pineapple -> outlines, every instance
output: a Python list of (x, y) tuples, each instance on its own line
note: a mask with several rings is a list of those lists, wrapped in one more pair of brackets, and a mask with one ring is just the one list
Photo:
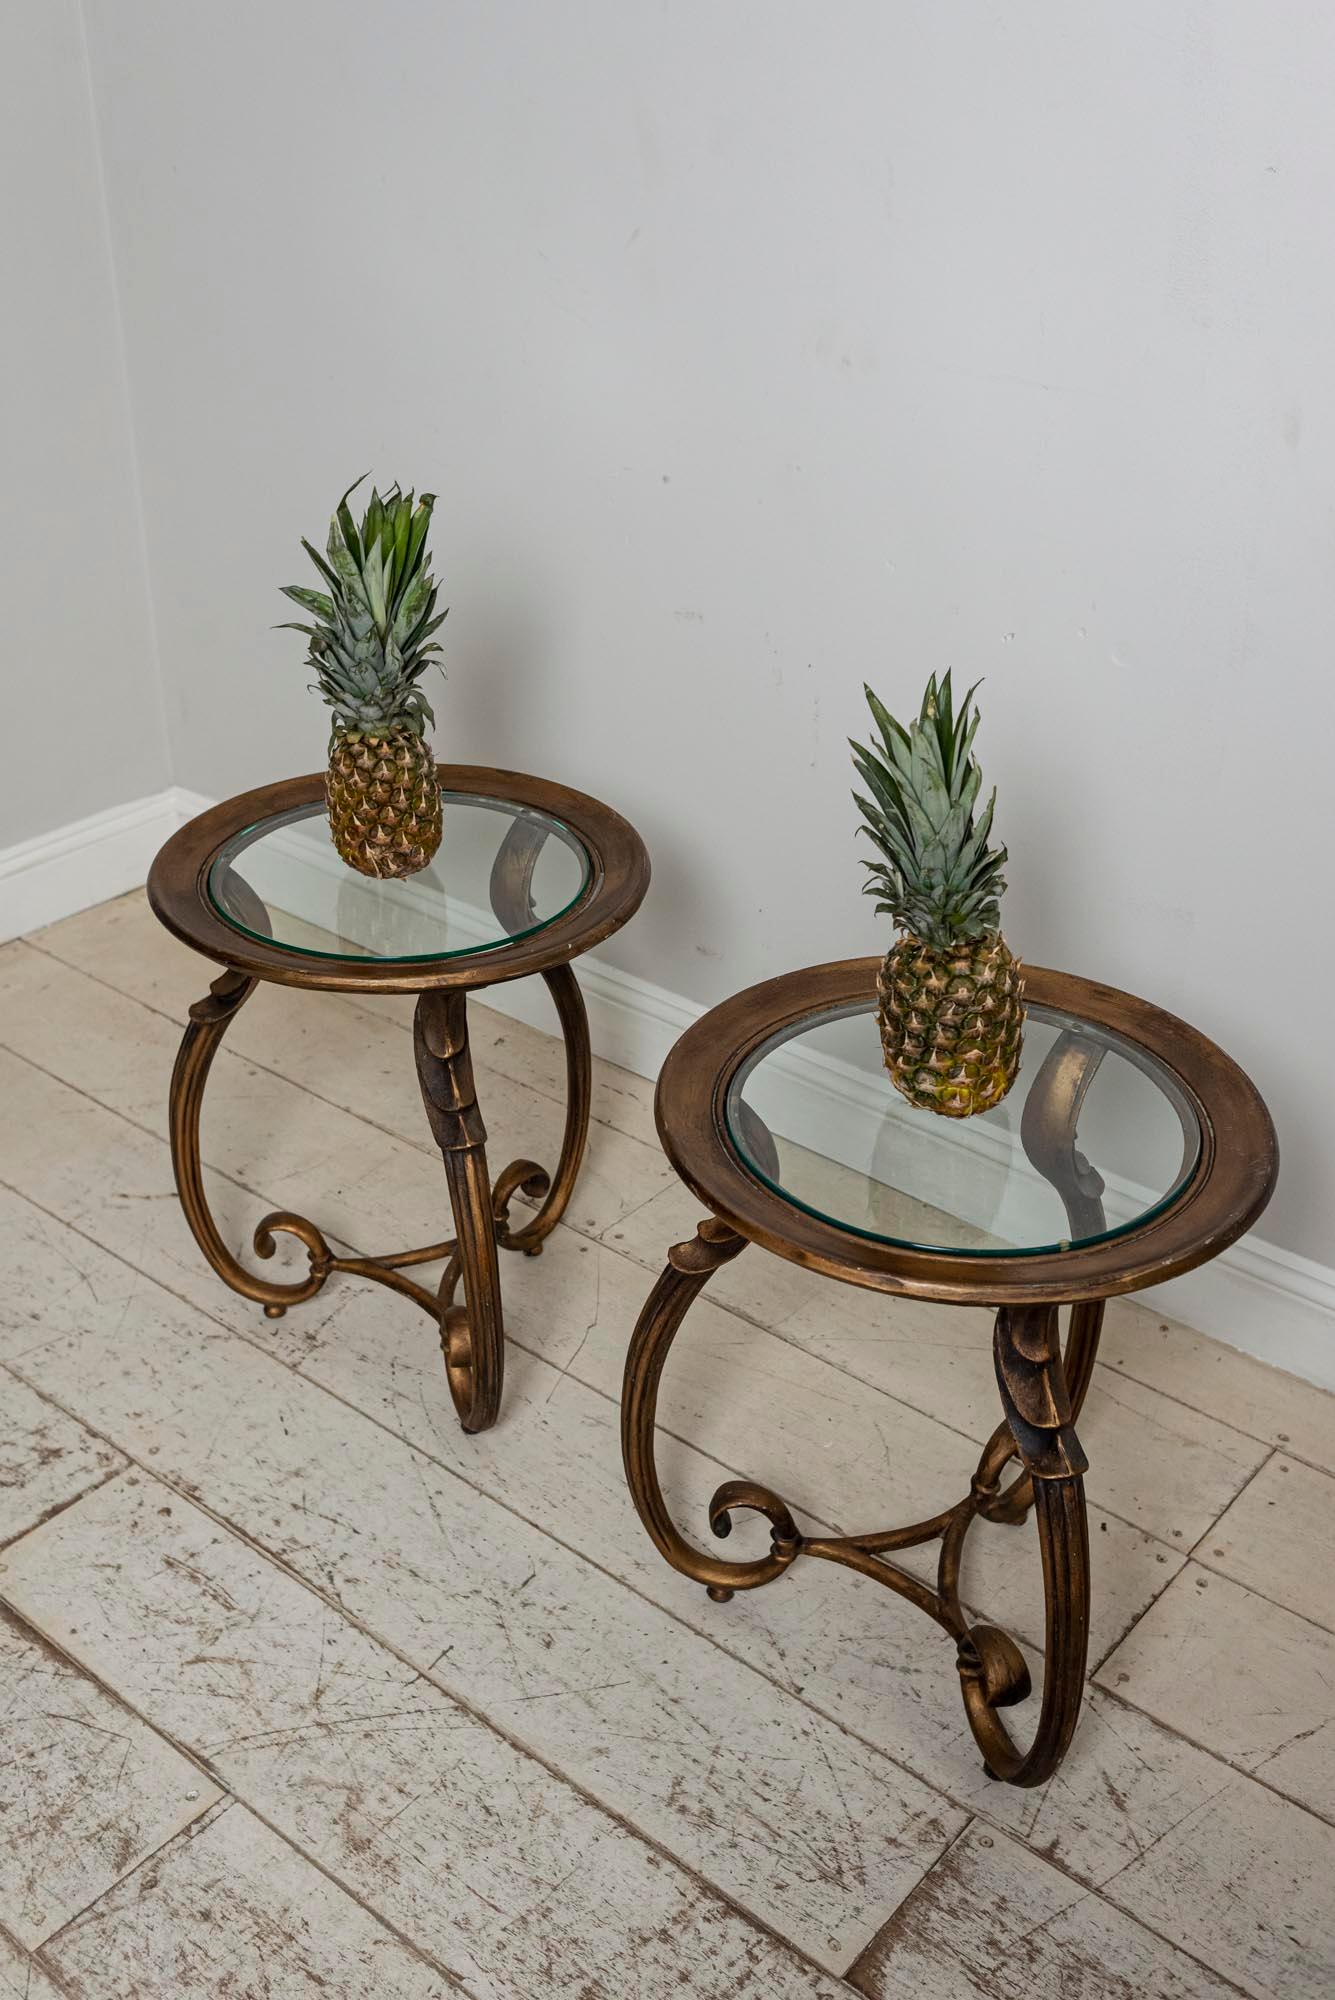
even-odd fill
[(852, 745), (855, 767), (873, 796), (853, 795), (864, 816), (864, 828), (884, 858), (864, 861), (871, 874), (865, 888), (904, 933), (886, 954), (878, 979), (878, 1016), (885, 1064), (895, 1087), (914, 1105), (957, 1119), (990, 1109), (1004, 1099), (1018, 1073), (1023, 1028), (1023, 971), (999, 932), (1005, 848), (988, 848), (996, 791), (975, 823), (981, 775), (971, 750), (979, 719), (971, 688), (955, 714), (949, 670), (938, 687), (935, 675), (928, 682), (918, 718), (906, 729), (890, 716), (869, 686), (864, 690), (882, 745)]
[(395, 485), (382, 497), (374, 489), (360, 526), (346, 504), (358, 481), (342, 498), (331, 521), (325, 558), (305, 539), (302, 543), (328, 587), (326, 591), (286, 585), (283, 592), (318, 621), (287, 626), (308, 635), (308, 658), (320, 692), (333, 711), (326, 793), (332, 838), (342, 861), (365, 875), (402, 877), (428, 866), (441, 839), (441, 802), (434, 757), (424, 729), (435, 717), (417, 682), (440, 647), (430, 639), (447, 614), (434, 615), (436, 597), (426, 540), (435, 495), (403, 495)]

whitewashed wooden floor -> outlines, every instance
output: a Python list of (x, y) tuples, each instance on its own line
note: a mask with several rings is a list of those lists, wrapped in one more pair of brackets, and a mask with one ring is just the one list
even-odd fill
[[(950, 1645), (922, 1616), (856, 1576), (811, 1562), (768, 1589), (717, 1607), (658, 1560), (624, 1496), (615, 1398), (628, 1332), (665, 1249), (698, 1219), (655, 1146), (648, 1084), (600, 1064), (590, 1156), (570, 1214), (540, 1259), (503, 1258), (510, 1340), (503, 1420), (474, 1441), (457, 1431), (429, 1322), (385, 1291), (343, 1279), (275, 1325), (224, 1289), (199, 1258), (174, 1201), (165, 1135), (167, 1079), (185, 1012), (209, 974), (130, 897), (0, 950), (0, 1995), (165, 1996), (676, 2000), (1143, 1996), (1332, 1995), (1335, 1980), (1335, 1400), (1129, 1304), (1114, 1308), (1086, 1417), (1096, 1589), (1089, 1703), (1070, 1760), (1048, 1789), (1028, 1795), (988, 1783), (963, 1724)], [(888, 1526), (958, 1498), (996, 1413), (985, 1316), (878, 1302), (751, 1251), (719, 1275), (678, 1342), (664, 1393), (662, 1457), (678, 1516), (698, 1529), (717, 1480), (743, 1472), (777, 1484), (812, 1523)], [(409, 1002), (364, 1003), (262, 989), (239, 1017), (212, 1079), (204, 1139), (215, 1209), (239, 1247), (264, 1209), (292, 1206), (361, 1251), (392, 1249), (443, 1234), (444, 1190), (412, 1075)], [(478, 1007), (473, 1042), (494, 1160), (554, 1156), (561, 1120), (560, 1046)], [(1043, 1627), (1032, 1530), (977, 1529), (966, 1591), (1036, 1649)]]

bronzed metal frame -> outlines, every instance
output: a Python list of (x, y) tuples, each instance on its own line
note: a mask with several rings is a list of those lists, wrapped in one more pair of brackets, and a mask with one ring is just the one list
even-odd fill
[[(841, 1564), (892, 1589), (934, 1619), (953, 1638), (966, 1715), (990, 1776), (1023, 1787), (1043, 1784), (1058, 1767), (1072, 1739), (1082, 1700), (1089, 1629), (1089, 1551), (1083, 1483), (1088, 1462), (1074, 1429), (1093, 1376), (1106, 1298), (1192, 1267), (1221, 1251), (1257, 1219), (1273, 1187), (1278, 1164), (1274, 1129), (1255, 1087), (1223, 1053), (1185, 1024), (1137, 999), (1062, 974), (1026, 968), (1028, 1000), (1123, 1035), (1167, 1068), (1201, 1140), (1195, 1168), (1175, 1199), (1142, 1226), (1096, 1243), (1080, 1241), (1104, 1232), (1103, 1181), (1075, 1146), (1079, 1109), (1105, 1050), (1076, 1028), (1058, 1035), (1030, 1089), (1020, 1125), (1023, 1150), (1064, 1200), (1073, 1246), (1061, 1252), (980, 1258), (910, 1249), (856, 1235), (799, 1209), (750, 1171), (730, 1138), (724, 1110), (731, 1081), (759, 1046), (784, 1028), (861, 1001), (874, 1006), (877, 960), (867, 958), (795, 973), (740, 994), (694, 1024), (670, 1055), (659, 1084), (655, 1111), (664, 1148), (678, 1173), (712, 1212), (691, 1240), (674, 1246), (637, 1322), (627, 1359), (622, 1398), (622, 1452), (630, 1491), (643, 1525), (666, 1560), (720, 1602), (778, 1579), (803, 1555)], [(849, 1535), (806, 1535), (777, 1491), (746, 1478), (722, 1482), (709, 1502), (709, 1526), (723, 1539), (737, 1510), (756, 1511), (770, 1522), (770, 1551), (745, 1562), (698, 1550), (680, 1534), (666, 1506), (655, 1464), (655, 1418), (662, 1370), (690, 1306), (716, 1270), (740, 1254), (749, 1241), (842, 1280), (888, 1293), (995, 1307), (994, 1358), (1003, 1418), (983, 1450), (966, 1495), (950, 1509), (906, 1527)], [(1034, 1511), (1045, 1592), (1044, 1674), (1037, 1724), (1027, 1748), (1016, 1743), (1001, 1712), (1032, 1693), (1028, 1664), (1015, 1640), (991, 1622), (973, 1619), (960, 1595), (965, 1537), (976, 1518), (1017, 1525)], [(747, 1151), (778, 1178), (774, 1141), (755, 1112), (742, 1104)], [(939, 1542), (935, 1586), (890, 1559), (896, 1552)], [(1058, 1324), (1062, 1304), (1070, 1310), (1064, 1350)]]
[[(536, 1256), (565, 1211), (577, 1178), (588, 1135), (592, 1070), (586, 1011), (569, 959), (619, 928), (640, 904), (649, 880), (648, 857), (633, 827), (599, 802), (546, 781), (489, 769), (440, 766), (444, 790), (503, 799), (536, 815), (516, 818), (496, 855), (489, 886), (493, 910), (512, 933), (535, 923), (531, 876), (547, 835), (538, 813), (559, 819), (578, 836), (590, 858), (590, 879), (576, 904), (553, 923), (514, 942), (461, 958), (424, 961), (348, 960), (293, 953), (234, 929), (216, 910), (208, 894), (208, 872), (220, 848), (239, 830), (323, 797), (322, 774), (242, 795), (193, 821), (164, 846), (149, 879), (150, 903), (169, 930), (228, 967), (190, 1012), (170, 1085), (170, 1131), (174, 1174), (184, 1214), (204, 1256), (225, 1283), (275, 1318), (315, 1296), (335, 1271), (383, 1284), (428, 1312), (439, 1327), (447, 1380), (464, 1431), (486, 1430), (498, 1417), (503, 1387), (504, 1339), (498, 1249)], [(272, 1257), (279, 1234), (293, 1235), (307, 1249), (308, 1271), (297, 1281), (271, 1281), (247, 1269), (225, 1244), (208, 1205), (201, 1160), (200, 1118), (208, 1074), (229, 1025), (263, 978), (315, 989), (417, 991), (413, 1049), (427, 1119), (442, 1156), (455, 1234), (416, 1249), (370, 1256), (336, 1254), (315, 1222), (286, 1210), (264, 1215), (253, 1234), (258, 1257)], [(513, 1161), (491, 1182), (468, 1041), (467, 992), (533, 972), (543, 977), (556, 1007), (566, 1054), (566, 1118), (560, 1157), (551, 1172), (529, 1158)], [(435, 1293), (405, 1274), (411, 1267), (445, 1261)], [(517, 1194), (541, 1206), (521, 1223), (509, 1212)], [(251, 930), (265, 928), (263, 907), (256, 898), (243, 916)]]

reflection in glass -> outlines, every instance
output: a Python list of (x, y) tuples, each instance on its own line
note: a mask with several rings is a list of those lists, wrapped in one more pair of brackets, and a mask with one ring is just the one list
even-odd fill
[(444, 792), (442, 845), (429, 867), (406, 879), (364, 877), (345, 867), (333, 847), (323, 802), (301, 807), (246, 829), (226, 844), (209, 869), (208, 888), (212, 904), (227, 921), (247, 934), (299, 954), (391, 961), (431, 960), (483, 952), (546, 928), (578, 901), (590, 881), (589, 855), (575, 834), (554, 817), (498, 799)]
[(967, 1120), (948, 1120), (909, 1104), (893, 1089), (884, 1071), (874, 1008), (860, 1005), (813, 1016), (770, 1038), (739, 1069), (728, 1089), (725, 1112), (731, 1142), (757, 1176), (804, 1210), (860, 1235), (908, 1247), (982, 1256), (1058, 1250), (1124, 1232), (1163, 1208), (1185, 1186), (1200, 1156), (1200, 1134), (1194, 1108), (1173, 1076), (1151, 1053), (1112, 1031), (1050, 1009), (1028, 1006), (1020, 1077), (1001, 1106)]

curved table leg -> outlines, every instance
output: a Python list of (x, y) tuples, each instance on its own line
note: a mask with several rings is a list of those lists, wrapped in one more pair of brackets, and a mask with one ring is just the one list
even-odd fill
[[(418, 1075), (428, 1120), (443, 1157), (456, 1233), (451, 1261), (441, 1282), (441, 1334), (449, 1385), (464, 1431), (477, 1433), (494, 1423), (499, 1410), (503, 1378), (503, 1326), (495, 1218), (485, 1152), (485, 1128), (477, 1102), (467, 1035), (466, 996), (463, 991), (424, 991), (419, 997), (415, 1014), (414, 1043)], [(450, 1303), (459, 1274), (463, 1278), (464, 1306)]]
[[(628, 1486), (641, 1521), (664, 1559), (719, 1601), (777, 1579), (802, 1555), (838, 1563), (883, 1584), (928, 1613), (954, 1639), (965, 1709), (990, 1776), (1027, 1788), (1050, 1778), (1069, 1746), (1083, 1697), (1089, 1610), (1088, 1543), (1083, 1488), (1086, 1460), (1075, 1433), (1055, 1305), (1002, 1309), (995, 1324), (995, 1362), (1006, 1422), (984, 1451), (968, 1494), (952, 1508), (903, 1528), (818, 1537), (801, 1532), (784, 1500), (770, 1488), (748, 1479), (729, 1479), (717, 1488), (708, 1506), (714, 1534), (728, 1535), (734, 1510), (754, 1510), (769, 1519), (771, 1551), (750, 1561), (729, 1562), (699, 1550), (682, 1536), (669, 1514), (655, 1465), (655, 1420), (660, 1379), (674, 1339), (692, 1303), (717, 1268), (741, 1252), (745, 1240), (718, 1218), (700, 1222), (695, 1239), (673, 1247), (639, 1317), (627, 1355), (622, 1398), (622, 1450)], [(1039, 1716), (1032, 1744), (1023, 1750), (1012, 1739), (998, 1711), (1026, 1700), (1032, 1690), (1029, 1669), (1019, 1645), (997, 1625), (972, 1621), (960, 1595), (961, 1557), (971, 1523), (997, 1503), (1000, 1472), (1017, 1452), (1023, 1463), (1022, 1480), (1032, 1485), (1045, 1588), (1046, 1660)], [(893, 1554), (935, 1541), (941, 1542), (936, 1588), (890, 1559)], [(1086, 1312), (1074, 1322), (1073, 1335), (1087, 1382), (1088, 1336), (1097, 1332), (1097, 1312)]]
[[(205, 1087), (214, 1057), (230, 1023), (254, 989), (255, 980), (230, 969), (213, 982), (207, 997), (193, 1004), (171, 1078), (169, 1112), (172, 1163), (180, 1202), (190, 1228), (207, 1261), (228, 1286), (242, 1296), (263, 1304), (268, 1317), (279, 1318), (289, 1305), (310, 1299), (323, 1286), (332, 1264), (329, 1249), (317, 1230), (303, 1235), (311, 1260), (306, 1278), (289, 1284), (266, 1281), (245, 1269), (226, 1246), (213, 1219), (205, 1193), (200, 1152), (200, 1111)], [(273, 1244), (262, 1226), (255, 1243), (261, 1254), (272, 1254)]]
[(691, 1304), (715, 1270), (745, 1248), (745, 1240), (714, 1218), (699, 1223), (696, 1238), (669, 1249), (667, 1266), (649, 1294), (632, 1336), (625, 1369), (621, 1421), (623, 1459), (629, 1488), (640, 1519), (662, 1555), (677, 1570), (705, 1586), (711, 1599), (726, 1601), (734, 1591), (763, 1585), (787, 1569), (802, 1543), (787, 1507), (766, 1489), (739, 1480), (721, 1488), (710, 1511), (715, 1533), (726, 1534), (730, 1525), (727, 1505), (750, 1507), (765, 1514), (772, 1524), (772, 1554), (746, 1563), (725, 1561), (698, 1551), (680, 1535), (668, 1512), (655, 1467), (654, 1430), (659, 1383), (670, 1348)]
[[(591, 1057), (586, 1011), (579, 987), (570, 966), (558, 966), (542, 974), (552, 996), (561, 1025), (566, 1054), (567, 1118), (560, 1157), (554, 1175), (530, 1160), (517, 1160), (498, 1177), (492, 1200), (500, 1246), (536, 1256), (567, 1207), (581, 1163), (588, 1133), (591, 1095)], [(550, 837), (550, 824), (540, 817), (518, 813), (497, 850), (488, 888), (494, 914), (512, 935), (537, 922), (532, 887), (534, 869)], [(537, 1214), (517, 1230), (509, 1226), (509, 1204), (517, 1191), (543, 1203)]]
[(1082, 1700), (1088, 1638), (1089, 1558), (1083, 1482), (1087, 1461), (1074, 1431), (1071, 1401), (1065, 1379), (1055, 1306), (1027, 1306), (998, 1312), (994, 1345), (997, 1376), (1009, 1433), (1032, 1482), (1045, 1590), (1045, 1672), (1038, 1726), (1029, 1750), (1021, 1750), (1011, 1738), (997, 1709), (1024, 1697), (1028, 1676), (1016, 1676), (1012, 1644), (989, 1627), (975, 1628), (960, 1645), (959, 1669), (966, 1711), (990, 1775), (1027, 1788), (1045, 1782), (1059, 1764), (1071, 1740)]
[[(1066, 1213), (1072, 1242), (1102, 1234), (1107, 1227), (1102, 1176), (1075, 1145), (1081, 1106), (1107, 1050), (1069, 1030), (1059, 1036), (1048, 1053), (1027, 1096), (1021, 1118), (1021, 1141), (1028, 1160), (1058, 1193)], [(1070, 1307), (1063, 1368), (1072, 1421), (1078, 1418), (1090, 1385), (1104, 1316), (1104, 1301), (1091, 1301)], [(1012, 1524), (1023, 1522), (1036, 1496), (1032, 1477), (1025, 1471), (1005, 1489), (990, 1496), (979, 1508), (987, 1519)], [(985, 1459), (994, 1481), (1015, 1449), (1008, 1426), (1003, 1424), (991, 1439)]]
[[(590, 1121), (592, 1069), (587, 1015), (581, 991), (570, 966), (559, 966), (542, 974), (554, 1001), (562, 1029), (566, 1063), (566, 1121), (560, 1157), (553, 1175), (529, 1160), (516, 1161), (498, 1177), (492, 1200), (500, 1246), (533, 1256), (540, 1254), (543, 1242), (562, 1217), (568, 1205), (583, 1158)], [(519, 1228), (509, 1226), (509, 1204), (516, 1190), (533, 1199), (546, 1197), (536, 1215)]]

